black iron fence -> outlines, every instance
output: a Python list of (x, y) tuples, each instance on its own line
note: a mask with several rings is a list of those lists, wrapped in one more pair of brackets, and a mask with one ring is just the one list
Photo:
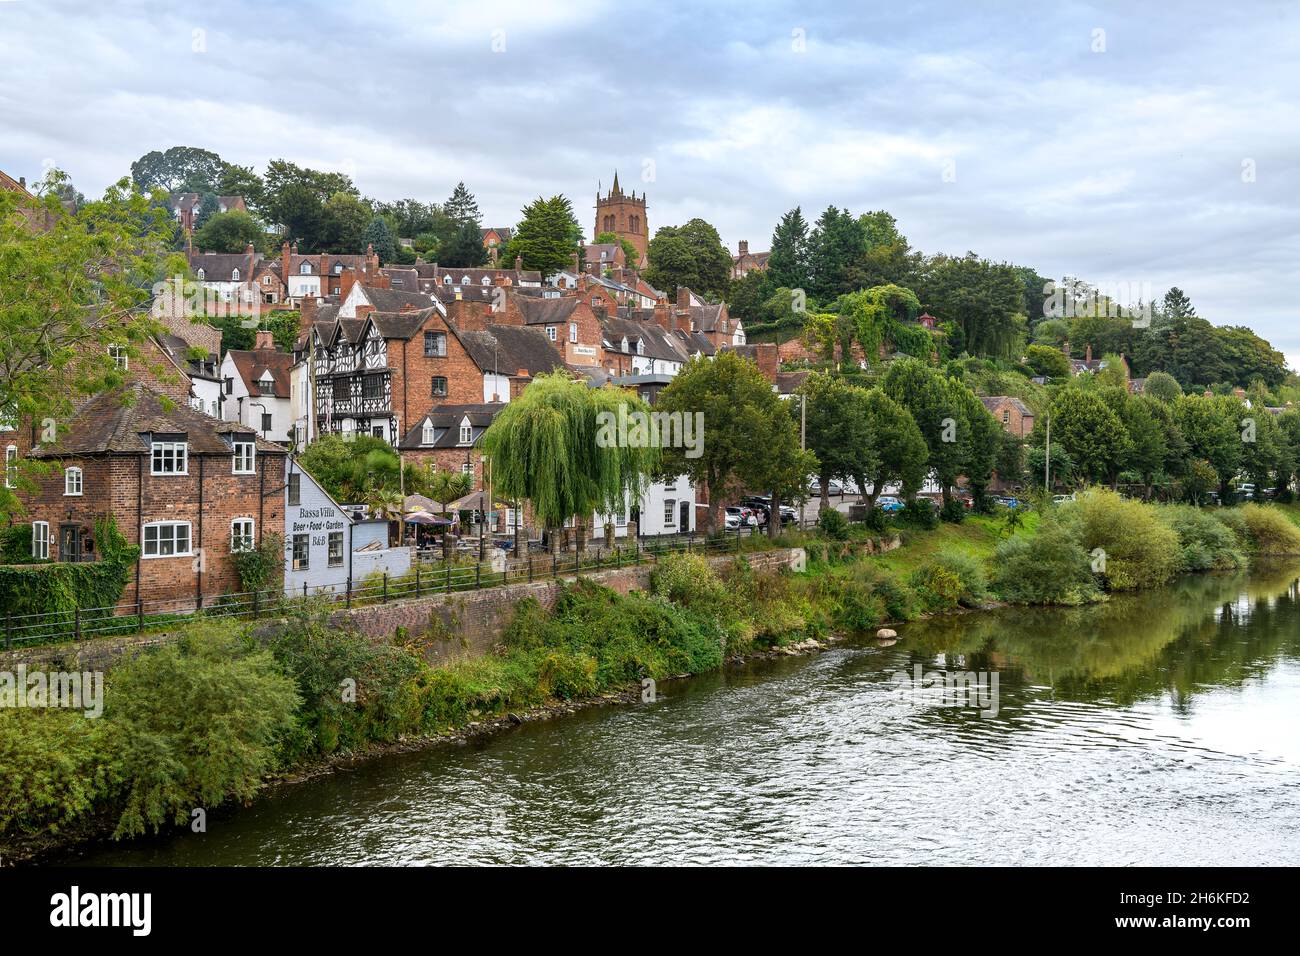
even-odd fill
[(251, 619), (280, 612), (293, 603), (323, 600), (348, 608), (445, 593), (467, 591), (565, 577), (656, 562), (665, 555), (686, 552), (714, 555), (768, 550), (768, 540), (763, 530), (751, 526), (708, 537), (692, 535), (663, 536), (642, 541), (634, 539), (608, 548), (602, 545), (488, 561), (458, 555), (447, 561), (432, 554), (421, 554), (408, 573), (397, 575), (379, 573), (333, 585), (305, 586), (291, 593), (283, 590), (230, 593), (216, 598), (148, 600), (95, 608), (76, 608), (70, 611), (33, 614), (8, 614), (0, 619), (0, 645), (5, 649), (39, 644), (75, 641), (165, 629), (192, 620), (197, 616)]

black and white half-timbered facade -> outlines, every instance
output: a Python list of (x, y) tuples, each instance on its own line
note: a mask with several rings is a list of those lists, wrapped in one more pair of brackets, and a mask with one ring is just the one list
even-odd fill
[(374, 322), (368, 317), (362, 319), (340, 320), (323, 327), (313, 327), (314, 343), (315, 411), (320, 433), (366, 434), (381, 438), (393, 446), (399, 442), (399, 421), (394, 408), (392, 370), (389, 366), (387, 341)]

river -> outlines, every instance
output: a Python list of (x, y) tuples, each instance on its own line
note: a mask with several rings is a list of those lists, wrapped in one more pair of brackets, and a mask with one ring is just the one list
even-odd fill
[[(899, 643), (883, 648), (872, 638), (851, 639), (815, 656), (752, 662), (709, 675), (661, 684), (654, 703), (593, 709), (556, 720), (529, 723), (486, 739), (384, 758), (275, 792), (249, 807), (209, 814), (208, 830), (92, 848), (68, 862), (93, 865), (626, 864), (1300, 864), (1300, 567), (1259, 568), (1249, 576), (1187, 578), (1170, 588), (1086, 609), (1003, 609), (905, 625)], [(910, 686), (915, 666), (997, 675), (996, 716), (977, 700), (953, 706)]]

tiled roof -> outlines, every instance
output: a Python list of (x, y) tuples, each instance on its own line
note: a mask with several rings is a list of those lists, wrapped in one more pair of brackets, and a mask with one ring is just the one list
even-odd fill
[(432, 315), (442, 313), (435, 307), (427, 307), (423, 309), (401, 312), (376, 312), (371, 314), (370, 318), (382, 336), (387, 339), (409, 340), (414, 337)]
[(191, 454), (230, 454), (232, 449), (226, 436), (238, 434), (254, 437), (259, 451), (284, 454), (286, 450), (281, 446), (257, 437), (251, 428), (235, 422), (220, 422), (191, 407), (168, 400), (162, 395), (138, 383), (96, 395), (75, 413), (67, 429), (54, 444), (35, 447), (30, 454), (37, 459), (104, 454), (137, 454), (150, 451), (143, 434), (185, 434)]
[(368, 287), (362, 287), (362, 293), (370, 304), (374, 307), (376, 312), (392, 313), (401, 312), (403, 307), (408, 305), (420, 309), (427, 309), (433, 300), (431, 295), (415, 291), (399, 290)]
[(273, 398), (290, 398), (290, 369), (293, 363), (293, 356), (289, 353), (273, 349), (256, 349), (254, 350), (229, 350), (226, 354), (231, 359), (239, 373), (250, 395), (266, 394), (261, 392), (257, 383), (263, 379), (265, 373), (269, 371), (273, 382)]
[(539, 298), (515, 296), (514, 301), (518, 307), (527, 325), (547, 325), (567, 322), (579, 303), (578, 296), (564, 296), (553, 298)]
[(1033, 415), (1032, 410), (1019, 398), (1012, 396), (981, 396), (980, 400), (991, 413), (1005, 406), (1009, 406), (1015, 409), (1022, 415)]
[[(191, 269), (197, 277), (200, 268), (203, 272), (202, 281), (236, 281), (245, 282), (251, 280), (261, 259), (260, 254), (254, 254), (254, 267), (250, 270), (248, 253), (229, 254), (204, 252), (192, 254), (189, 260)], [(237, 281), (231, 276), (234, 269), (240, 270), (240, 277)]]
[(498, 324), (492, 324), (484, 331), (461, 331), (449, 323), (468, 352), (480, 369), (485, 372), (495, 371), (505, 375), (515, 375), (519, 369), (524, 369), (532, 376), (564, 367), (564, 358), (540, 329)]
[[(398, 444), (401, 449), (464, 447), (459, 440), (459, 425), (468, 418), (476, 438), (481, 431), (489, 426), (499, 411), (505, 407), (505, 403), (482, 403), (476, 404), (439, 405), (419, 419)], [(425, 421), (429, 421), (434, 427), (434, 441), (430, 444), (423, 444), (423, 429)]]

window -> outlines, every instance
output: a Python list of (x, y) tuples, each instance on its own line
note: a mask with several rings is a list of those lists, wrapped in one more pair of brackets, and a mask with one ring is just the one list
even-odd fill
[(569, 323), (569, 343), (578, 343), (578, 327), (577, 323)]
[(675, 525), (675, 505), (676, 503), (674, 499), (666, 499), (664, 503), (664, 525), (671, 526)]
[(311, 267), (309, 263), (303, 263), (300, 267), (300, 275), (311, 275)]
[(288, 504), (296, 506), (301, 504), (301, 474), (297, 472), (291, 472), (288, 476)]
[(445, 397), (447, 394), (448, 385), (446, 377), (440, 376), (433, 376), (431, 379), (431, 397)]
[(472, 475), (474, 474), (472, 462), (466, 462), (462, 463), (461, 470), (462, 474)]
[(292, 570), (309, 570), (309, 534), (294, 534), (292, 541)]
[(13, 488), (16, 486), (17, 464), (18, 451), (16, 446), (10, 445), (6, 447), (5, 460), (5, 473), (4, 480), (6, 488)]
[(555, 326), (547, 326), (546, 333), (548, 338), (551, 342), (555, 342), (557, 339), (557, 332)]
[(426, 420), (423, 426), (421, 440), (421, 445), (432, 445), (434, 441), (434, 429), (431, 422)]
[(186, 522), (156, 522), (144, 526), (143, 557), (150, 558), (177, 556), (186, 556), (190, 554), (190, 524)]
[(225, 394), (230, 395), (233, 391), (233, 377), (224, 377), (224, 386)]
[(244, 441), (236, 440), (233, 445), (233, 474), (255, 474), (255, 443), (251, 441)]
[(449, 274), (445, 275), (443, 281), (445, 285), (452, 285), (452, 278)]
[(118, 345), (110, 345), (107, 349), (108, 356), (111, 356), (117, 369), (124, 371), (129, 370), (129, 359), (127, 347)]
[(152, 443), (152, 454), (151, 475), (166, 475), (170, 474), (183, 475), (187, 474), (187, 442), (164, 441)]
[(1004, 425), (1009, 424), (1010, 420), (1010, 414), (1009, 409), (1004, 409), (1002, 415), (1002, 420)]
[(439, 332), (424, 332), (424, 355), (432, 357), (446, 357), (446, 337), (445, 333)]
[(239, 282), (241, 279), (240, 269), (236, 268), (232, 270), (231, 277), (231, 281)]
[(49, 539), (50, 535), (49, 524), (43, 521), (35, 521), (32, 526), (32, 557), (39, 559), (49, 559)]
[(250, 518), (240, 518), (232, 521), (231, 530), (231, 552), (251, 551), (254, 546), (254, 521)]
[(375, 425), (371, 430), (373, 437), (383, 439), (384, 437), (384, 430), (383, 426)]
[(340, 275), (343, 269), (342, 263), (336, 263), (333, 268), (334, 275)]
[(274, 380), (267, 378), (258, 379), (258, 391), (259, 395), (274, 395)]
[(83, 493), (83, 473), (81, 468), (77, 467), (70, 467), (65, 470), (65, 496), (81, 496)]
[(333, 380), (332, 393), (334, 401), (339, 402), (345, 402), (349, 400), (350, 396), (350, 380), (346, 378), (337, 378)]
[(344, 561), (344, 551), (343, 540), (344, 536), (342, 531), (329, 532), (328, 539), (328, 567), (338, 567), (343, 565)]
[(261, 431), (264, 433), (269, 433), (273, 426), (273, 421), (271, 413), (263, 413), (261, 416)]
[(203, 281), (206, 277), (205, 269), (200, 268), (197, 272), (197, 277), (199, 281)]
[(636, 343), (636, 351), (638, 355), (644, 355), (644, 340), (638, 339)]
[(383, 395), (383, 380), (382, 376), (376, 375), (366, 375), (363, 379), (363, 397), (366, 399), (380, 399)]
[(472, 426), (467, 422), (461, 424), (459, 434), (459, 440), (461, 445), (470, 444), (472, 441)]

